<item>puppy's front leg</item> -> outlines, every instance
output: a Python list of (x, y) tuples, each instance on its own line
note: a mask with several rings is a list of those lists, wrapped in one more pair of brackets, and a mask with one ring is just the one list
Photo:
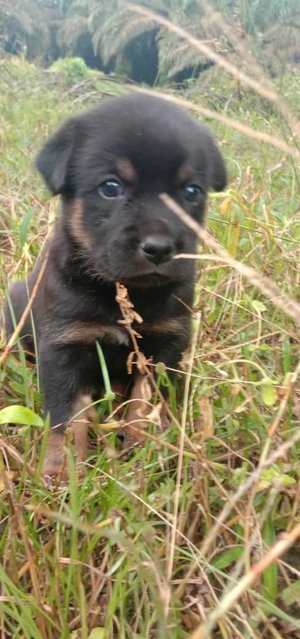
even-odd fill
[(39, 350), (41, 378), (44, 395), (44, 408), (45, 414), (50, 414), (50, 430), (44, 463), (43, 474), (52, 477), (66, 474), (66, 463), (64, 450), (67, 434), (72, 439), (78, 462), (84, 461), (87, 455), (88, 425), (94, 417), (94, 411), (89, 406), (91, 398), (87, 391), (83, 388), (78, 365), (78, 355), (76, 363), (76, 352), (71, 348), (64, 347), (59, 349), (48, 344)]
[[(154, 390), (150, 379), (144, 374), (136, 373), (129, 400), (129, 406), (124, 427), (125, 429), (125, 446), (142, 445), (145, 440), (144, 431), (150, 423), (150, 415), (153, 411), (153, 407), (151, 402)], [(162, 404), (156, 418), (160, 421), (160, 426), (164, 431), (169, 425), (169, 421), (165, 405)]]
[(124, 428), (125, 428), (125, 443), (127, 447), (136, 444), (142, 444), (144, 441), (144, 436), (142, 432), (147, 425), (147, 418), (152, 408), (150, 401), (152, 397), (152, 389), (148, 377), (140, 373), (136, 373), (129, 400), (129, 405)]
[[(146, 429), (150, 421), (149, 416), (153, 412), (153, 407), (151, 403), (153, 392), (153, 385), (150, 379), (145, 375), (136, 372), (130, 396), (130, 401), (124, 429), (125, 433), (125, 445), (130, 446), (136, 444), (142, 444), (145, 439), (143, 431)], [(187, 321), (181, 336), (180, 334), (177, 338), (169, 339), (162, 335), (160, 339), (156, 339), (156, 351), (153, 358), (153, 363), (163, 362), (168, 370), (169, 379), (174, 383), (176, 376), (175, 369), (178, 369), (182, 353), (187, 347), (189, 331), (189, 325)], [(169, 426), (169, 418), (165, 402), (163, 404), (157, 417), (159, 420), (161, 429), (166, 430)], [(162, 395), (168, 400), (168, 393), (167, 389), (161, 389)]]

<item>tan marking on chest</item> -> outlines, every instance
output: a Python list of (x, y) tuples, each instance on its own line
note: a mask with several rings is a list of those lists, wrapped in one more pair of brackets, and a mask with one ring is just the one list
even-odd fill
[(173, 334), (184, 334), (188, 332), (188, 327), (185, 320), (172, 318), (172, 319), (155, 322), (145, 322), (139, 326), (139, 332), (144, 333), (150, 334), (152, 333), (164, 335)]
[(54, 343), (76, 343), (91, 344), (98, 340), (112, 344), (127, 345), (129, 344), (129, 335), (125, 330), (117, 326), (107, 326), (97, 322), (90, 322), (74, 321), (69, 325), (57, 330), (54, 339)]

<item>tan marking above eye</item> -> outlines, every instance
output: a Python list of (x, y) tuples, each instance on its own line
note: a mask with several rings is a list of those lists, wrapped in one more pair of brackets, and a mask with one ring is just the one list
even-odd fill
[(177, 175), (178, 182), (183, 183), (187, 182), (192, 176), (193, 174), (193, 168), (191, 164), (187, 162), (185, 162), (179, 167)]
[(116, 160), (116, 168), (118, 173), (121, 178), (127, 181), (132, 183), (136, 181), (137, 179), (137, 174), (135, 168), (130, 160), (126, 158), (120, 158)]

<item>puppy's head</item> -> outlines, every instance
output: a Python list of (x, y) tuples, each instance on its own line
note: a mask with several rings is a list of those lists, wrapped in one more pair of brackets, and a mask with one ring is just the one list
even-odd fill
[(44, 146), (37, 158), (37, 165), (52, 193), (62, 195), (64, 204), (65, 227), (74, 245), (104, 280), (144, 286), (157, 285), (173, 281), (184, 281), (192, 275), (192, 260), (173, 260), (175, 254), (195, 252), (196, 240), (194, 233), (166, 207), (159, 197), (161, 193), (167, 193), (196, 220), (201, 223), (204, 215), (207, 193), (210, 189), (221, 191), (226, 183), (226, 173), (222, 157), (207, 128), (190, 117), (185, 111), (162, 99), (133, 94), (105, 101), (98, 107), (84, 114), (69, 120)]

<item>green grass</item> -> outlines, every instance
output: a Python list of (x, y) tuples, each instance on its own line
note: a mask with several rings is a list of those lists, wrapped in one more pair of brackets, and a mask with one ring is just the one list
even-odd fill
[[(282, 558), (270, 564), (246, 592), (240, 591), (238, 602), (226, 611), (226, 595), (281, 536), (299, 523), (299, 444), (300, 397), (299, 382), (291, 386), (299, 360), (299, 330), (287, 316), (236, 272), (216, 259), (202, 248), (195, 306), (201, 321), (195, 321), (193, 366), (189, 376), (187, 356), (176, 389), (172, 389), (170, 406), (175, 417), (168, 435), (153, 431), (153, 437), (128, 460), (116, 448), (115, 429), (103, 424), (92, 433), (91, 455), (84, 476), (78, 481), (71, 452), (68, 456), (70, 484), (49, 492), (41, 479), (41, 465), (47, 434), (29, 413), (2, 428), (0, 464), (1, 556), (0, 628), (3, 635), (19, 639), (147, 639), (185, 639), (213, 611), (220, 610), (220, 620), (210, 636), (216, 639), (294, 639), (300, 637), (300, 562), (297, 542)], [(31, 163), (42, 141), (67, 115), (96, 100), (96, 94), (120, 92), (123, 88), (100, 78), (93, 87), (70, 88), (27, 64), (2, 62), (1, 66), (0, 237), (0, 278), (3, 294), (8, 279), (15, 279), (30, 271), (56, 213), (57, 202), (51, 200)], [(218, 124), (210, 123), (221, 144), (231, 176), (228, 192), (210, 199), (208, 227), (232, 256), (271, 278), (291, 297), (300, 299), (300, 226), (298, 184), (299, 174), (293, 160), (271, 148)], [(11, 354), (0, 372), (0, 408), (21, 404), (41, 416), (41, 399), (34, 367), (21, 356), (20, 360)], [(246, 95), (241, 101), (231, 98), (230, 116), (275, 135), (284, 136), (284, 128), (278, 116), (262, 107), (260, 101)], [(111, 395), (98, 407), (100, 424), (111, 410)], [(299, 93), (295, 92), (294, 109), (300, 109)], [(212, 89), (206, 103), (211, 107), (215, 97)], [(255, 469), (264, 459), (268, 462), (255, 474)], [(270, 429), (279, 415), (276, 429)]]

